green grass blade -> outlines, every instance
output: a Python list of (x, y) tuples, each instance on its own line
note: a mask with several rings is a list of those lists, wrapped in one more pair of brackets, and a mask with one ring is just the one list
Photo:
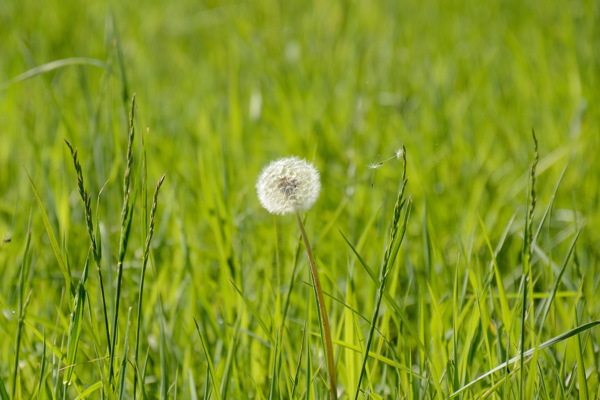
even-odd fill
[(100, 389), (104, 386), (103, 385), (102, 381), (99, 381), (91, 385), (78, 395), (74, 400), (83, 400), (88, 398), (91, 394)]
[(307, 340), (306, 335), (307, 332), (306, 323), (302, 332), (302, 337), (300, 350), (298, 360), (293, 378), (291, 393), (290, 398), (295, 398), (295, 394), (298, 386), (301, 368), (302, 362), (302, 357), (304, 353), (304, 348)]
[(0, 377), (0, 400), (10, 400), (10, 398), (7, 392), (5, 385), (1, 376)]
[[(47, 363), (46, 356), (46, 332), (44, 329), (44, 336), (42, 352), (42, 358), (40, 364), (40, 368), (39, 383), (38, 385), (36, 398), (39, 399), (41, 394), (45, 379), (46, 361)], [(2, 400), (1, 397), (0, 400)]]
[[(586, 371), (584, 359), (584, 351), (585, 347), (582, 343), (581, 336), (578, 335), (575, 342), (576, 349), (577, 371), (577, 377), (579, 392), (579, 400), (589, 400), (589, 395), (588, 384), (586, 375)], [(577, 314), (577, 310), (574, 310), (575, 318), (577, 324), (579, 323)]]
[(15, 398), (17, 386), (17, 379), (19, 375), (19, 361), (22, 338), (23, 325), (25, 318), (26, 310), (30, 300), (31, 290), (24, 300), (25, 284), (25, 277), (27, 274), (29, 256), (29, 252), (31, 240), (31, 219), (26, 239), (25, 248), (23, 254), (23, 258), (20, 264), (19, 273), (18, 294), (17, 305), (18, 309), (17, 320), (17, 329), (15, 337), (15, 353), (13, 370), (12, 389), (12, 398)]
[(169, 379), (167, 359), (167, 341), (165, 329), (165, 317), (162, 304), (162, 301), (159, 297), (158, 306), (159, 316), (160, 338), (159, 352), (160, 360), (160, 400), (167, 400), (168, 398)]
[[(238, 287), (235, 284), (231, 279), (230, 282), (234, 288), (243, 300), (246, 305), (252, 314), (256, 319), (259, 325), (267, 337), (270, 343), (275, 343), (275, 340), (260, 315), (251, 303)], [(218, 386), (214, 387), (217, 388)]]
[[(311, 319), (311, 307), (306, 307), (305, 328), (304, 338), (306, 339), (306, 352), (305, 383), (306, 387), (305, 392), (305, 399), (310, 400), (312, 388), (312, 374), (313, 376), (312, 367), (312, 362), (310, 340), (310, 336), (306, 333), (311, 327), (310, 323)], [(306, 302), (309, 303), (310, 299), (307, 291), (307, 297)]]
[(221, 400), (221, 396), (218, 390), (219, 385), (218, 384), (216, 376), (216, 372), (210, 355), (208, 347), (202, 334), (200, 328), (196, 319), (194, 317), (194, 320), (198, 334), (200, 338), (201, 343), (205, 356), (208, 367), (208, 371), (210, 376), (210, 381), (214, 389), (214, 393), (217, 399), (217, 400)]
[[(586, 331), (600, 324), (600, 319), (592, 322), (582, 325), (561, 334), (541, 344), (539, 347), (533, 348), (523, 352), (523, 357), (527, 358), (535, 352), (554, 345)], [(485, 373), (468, 383), (450, 395), (448, 399), (454, 398), (464, 392), (469, 388), (494, 373), (501, 370), (522, 359), (521, 356), (516, 356)]]
[(119, 391), (119, 400), (123, 399), (125, 395), (125, 389), (126, 375), (127, 365), (129, 361), (128, 359), (129, 355), (129, 332), (132, 308), (130, 307), (128, 310), (127, 321), (127, 325), (124, 342), (125, 346), (123, 353), (121, 364), (121, 368), (119, 372), (120, 376)]
[(193, 373), (191, 367), (188, 371), (190, 398), (192, 400), (197, 400), (199, 399), (196, 388), (196, 385)]
[(85, 264), (82, 278), (78, 286), (74, 301), (74, 306), (72, 311), (68, 337), (67, 350), (67, 367), (63, 381), (63, 384), (68, 385), (70, 384), (76, 359), (83, 319), (87, 292), (85, 288), (85, 283), (87, 279), (89, 263), (89, 255), (87, 256)]
[(84, 65), (91, 66), (103, 69), (111, 74), (111, 69), (109, 65), (102, 61), (97, 59), (82, 57), (73, 57), (54, 61), (35, 67), (1, 84), (0, 85), (0, 91), (6, 90), (9, 86), (32, 78), (36, 76), (69, 66), (76, 65)]
[(548, 205), (545, 210), (537, 229), (533, 237), (533, 244), (535, 244), (540, 235), (545, 222), (549, 217), (553, 208), (554, 204), (558, 191), (558, 190), (566, 172), (568, 164), (566, 165), (561, 172), (559, 177), (556, 183), (553, 191)]
[(479, 222), (489, 251), (492, 258), (491, 262), (493, 270), (493, 274), (496, 280), (501, 310), (502, 319), (504, 326), (510, 326), (511, 320), (510, 309), (506, 293), (498, 265), (497, 257), (508, 235), (511, 225), (517, 215), (513, 215), (502, 235), (495, 250), (493, 248), (489, 236), (482, 219), (479, 217)]
[(341, 230), (338, 229), (338, 231), (359, 261), (365, 270), (369, 275), (374, 282), (379, 285), (380, 284), (379, 279), (375, 273), (372, 269), (364, 260), (355, 247), (348, 239)]
[(66, 356), (62, 352), (59, 347), (52, 343), (50, 339), (46, 337), (46, 335), (41, 333), (33, 324), (26, 320), (24, 322), (27, 326), (30, 331), (40, 340), (44, 342), (53, 354), (57, 357), (59, 361), (66, 365)]
[(281, 354), (280, 342), (281, 340), (281, 334), (278, 330), (274, 345), (271, 350), (273, 354), (273, 359), (271, 371), (270, 376), (270, 382), (269, 387), (268, 400), (273, 400), (277, 397), (278, 389), (277, 391), (279, 376), (279, 366)]
[(232, 370), (234, 358), (236, 354), (239, 335), (242, 316), (243, 314), (239, 312), (236, 324), (232, 332), (232, 336), (229, 345), (225, 365), (221, 382), (220, 390), (221, 394), (221, 398), (227, 399), (228, 390), (231, 379)]
[(545, 324), (546, 319), (549, 312), (552, 304), (556, 296), (565, 271), (569, 261), (573, 253), (581, 231), (580, 229), (576, 234), (570, 246), (562, 266), (561, 270), (556, 278), (549, 297), (546, 300), (542, 309), (541, 314), (539, 318), (540, 324), (539, 330), (540, 334)]
[[(415, 327), (407, 316), (405, 312), (395, 299), (386, 292), (383, 294), (387, 304), (393, 308), (395, 314), (399, 317), (406, 328), (421, 350), (426, 352), (427, 349), (418, 336)], [(358, 259), (360, 264), (370, 276), (374, 283), (378, 286), (381, 284), (379, 279), (368, 264), (364, 260), (353, 245), (349, 241), (341, 230), (340, 233), (346, 242)], [(354, 313), (362, 317), (362, 315), (357, 312)]]
[(69, 268), (65, 262), (61, 251), (53, 232), (51, 224), (45, 209), (40, 195), (31, 177), (27, 174), (28, 178), (41, 213), (43, 224), (47, 233), (50, 243), (59, 266), (65, 280), (66, 287), (71, 295), (74, 295), (74, 288), (72, 284)]

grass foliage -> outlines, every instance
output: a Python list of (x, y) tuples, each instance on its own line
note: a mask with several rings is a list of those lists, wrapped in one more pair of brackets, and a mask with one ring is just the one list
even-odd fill
[(305, 2), (137, 1), (24, 0), (0, 2), (0, 269), (0, 399), (245, 399), (328, 399), (327, 367), (308, 262), (293, 216), (273, 217), (260, 208), (253, 185), (263, 165), (278, 157), (296, 155), (313, 161), (321, 173), (323, 190), (317, 204), (302, 217), (316, 259), (330, 324), (339, 399), (511, 399), (600, 398), (600, 232), (600, 106), (600, 4), (596, 1), (393, 1), (341, 0)]

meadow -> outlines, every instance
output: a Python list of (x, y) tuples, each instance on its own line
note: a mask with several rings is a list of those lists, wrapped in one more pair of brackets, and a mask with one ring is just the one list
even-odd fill
[[(1, 0), (0, 5), (0, 353), (0, 399), (500, 399), (600, 399), (600, 177), (600, 5), (599, 1), (435, 0), (219, 1)], [(272, 215), (260, 206), (255, 187), (260, 172), (273, 160), (294, 155), (312, 162), (321, 174), (320, 198), (301, 217), (316, 261), (330, 324), (337, 389), (331, 390), (318, 310), (305, 245), (293, 215)]]

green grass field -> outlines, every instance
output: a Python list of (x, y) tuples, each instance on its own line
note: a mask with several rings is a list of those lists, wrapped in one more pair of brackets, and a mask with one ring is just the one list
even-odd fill
[[(317, 203), (302, 215), (316, 259), (331, 327), (338, 399), (600, 399), (600, 213), (600, 4), (596, 1), (432, 0), (231, 1), (165, 1), (1, 0), (0, 5), (0, 240), (0, 399), (329, 399), (331, 393), (318, 313), (305, 249), (293, 215), (275, 216), (261, 208), (254, 185), (263, 167), (276, 158), (295, 155), (311, 161), (320, 170), (322, 189)], [(407, 184), (397, 205), (405, 167)], [(394, 157), (404, 145), (406, 159)]]

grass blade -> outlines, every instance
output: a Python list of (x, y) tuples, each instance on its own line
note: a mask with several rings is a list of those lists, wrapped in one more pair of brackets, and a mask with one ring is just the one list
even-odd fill
[(165, 329), (165, 318), (162, 303), (162, 301), (159, 296), (158, 306), (159, 316), (160, 338), (160, 346), (159, 350), (160, 356), (160, 400), (167, 400), (168, 398), (169, 376), (168, 372), (167, 355), (167, 349)]
[(91, 394), (100, 389), (104, 386), (103, 385), (102, 381), (98, 381), (87, 388), (76, 397), (75, 400), (83, 400), (88, 398)]
[[(234, 288), (238, 293), (252, 314), (256, 319), (259, 325), (263, 331), (266, 335), (270, 343), (274, 343), (275, 341), (270, 331), (263, 320), (260, 315), (254, 307), (249, 300), (235, 284), (231, 279), (230, 282)], [(218, 386), (214, 387), (217, 388)]]
[(236, 353), (241, 321), (242, 317), (242, 313), (239, 313), (237, 319), (236, 324), (233, 330), (227, 355), (222, 379), (220, 389), (222, 399), (227, 399), (227, 396), (232, 369), (234, 357)]
[(6, 388), (2, 379), (2, 377), (0, 377), (0, 400), (10, 400), (10, 398), (6, 390)]
[(13, 371), (12, 388), (12, 393), (11, 397), (15, 398), (17, 386), (17, 378), (19, 374), (19, 362), (22, 334), (23, 323), (24, 323), (27, 306), (30, 300), (31, 290), (26, 299), (23, 299), (25, 288), (25, 280), (29, 251), (31, 240), (31, 222), (30, 220), (23, 257), (20, 267), (19, 274), (18, 305), (17, 326), (17, 330), (15, 338), (15, 355)]
[(27, 80), (39, 75), (72, 65), (83, 65), (92, 66), (103, 69), (110, 73), (111, 73), (111, 69), (109, 65), (102, 61), (97, 59), (82, 57), (74, 57), (54, 61), (35, 67), (1, 84), (0, 85), (0, 92), (12, 85)]
[(74, 368), (82, 325), (87, 292), (86, 293), (85, 284), (88, 276), (89, 256), (86, 260), (81, 280), (78, 286), (74, 301), (74, 306), (72, 311), (67, 344), (67, 367), (63, 381), (63, 384), (68, 385), (70, 384)]
[(63, 258), (62, 252), (54, 235), (51, 224), (38, 191), (32, 179), (27, 172), (26, 172), (41, 213), (43, 224), (47, 233), (50, 243), (59, 266), (65, 280), (66, 286), (70, 294), (74, 296), (74, 288), (72, 284), (69, 269)]
[(132, 308), (131, 307), (128, 309), (127, 322), (127, 327), (124, 340), (125, 344), (121, 365), (121, 368), (119, 372), (120, 376), (120, 383), (119, 400), (121, 400), (124, 398), (125, 390), (125, 382), (127, 365), (129, 361), (128, 359), (129, 345), (128, 347), (129, 339), (129, 333), (131, 312)]
[[(579, 390), (579, 400), (589, 400), (588, 385), (586, 375), (586, 371), (584, 359), (584, 346), (582, 343), (581, 336), (578, 335), (575, 342), (576, 348), (577, 372), (577, 378)], [(576, 323), (579, 323), (576, 309), (574, 313), (575, 315)]]
[(544, 306), (541, 312), (539, 332), (541, 332), (545, 324), (546, 319), (549, 312), (554, 299), (555, 298), (563, 276), (569, 261), (573, 253), (578, 239), (581, 232), (580, 229), (576, 234), (570, 246), (562, 267), (557, 277), (556, 278), (553, 286), (549, 298), (545, 300)]
[[(421, 350), (427, 353), (427, 349), (423, 343), (419, 338), (416, 330), (412, 323), (396, 300), (386, 292), (383, 293), (387, 304), (393, 308), (395, 314), (399, 317), (406, 328)], [(378, 286), (380, 285), (380, 281), (375, 274), (372, 269), (363, 259), (355, 248), (341, 231), (339, 231), (342, 236), (353, 252), (359, 260), (360, 264), (370, 276), (374, 283)]]
[[(199, 337), (200, 337), (201, 343), (205, 356), (208, 366), (208, 371), (210, 376), (210, 380), (214, 389), (215, 397), (216, 395), (217, 400), (221, 400), (220, 394), (218, 390), (218, 382), (217, 382), (215, 369), (207, 346), (204, 337), (201, 332), (198, 323), (194, 317), (194, 320)], [(207, 384), (208, 386), (208, 381)]]
[(505, 368), (518, 361), (524, 363), (523, 357), (526, 358), (533, 354), (536, 351), (541, 350), (554, 345), (586, 331), (600, 324), (600, 319), (592, 322), (582, 325), (561, 334), (543, 343), (538, 347), (529, 349), (529, 350), (522, 352), (522, 355), (514, 357), (507, 361), (501, 364), (468, 383), (450, 395), (448, 399), (454, 398), (464, 392), (469, 388), (492, 374)]
[[(44, 336), (42, 352), (42, 357), (40, 365), (40, 369), (39, 384), (37, 389), (37, 393), (36, 398), (39, 399), (43, 386), (45, 378), (46, 362), (46, 334), (44, 329)], [(0, 400), (2, 400), (1, 397)]]

